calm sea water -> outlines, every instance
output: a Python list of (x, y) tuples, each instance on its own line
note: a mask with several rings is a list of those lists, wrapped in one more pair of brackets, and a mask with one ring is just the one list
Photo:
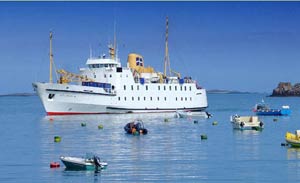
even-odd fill
[[(248, 115), (254, 114), (250, 109), (265, 96), (261, 94), (208, 94), (209, 106), (208, 111), (215, 115), (210, 119), (197, 118), (189, 119), (175, 119), (172, 114), (147, 114), (139, 115), (135, 114), (117, 115), (86, 115), (53, 117), (53, 122), (46, 116), (38, 96), (22, 97), (0, 97), (0, 118), (1, 122), (0, 133), (0, 182), (273, 182), (300, 182), (300, 149), (280, 146), (284, 140), (285, 132), (300, 129), (300, 98), (264, 98), (273, 107), (279, 107), (283, 105), (290, 105), (292, 112), (291, 117), (261, 117), (265, 124), (265, 128), (262, 132), (233, 130), (228, 117), (233, 114)], [(49, 164), (53, 161), (59, 161), (60, 155), (84, 156), (86, 152), (94, 152), (100, 155), (101, 159), (106, 160), (109, 164), (107, 169), (98, 173), (82, 171), (65, 171), (62, 162), (60, 168), (50, 169)], [(132, 136), (125, 134), (123, 128), (126, 123), (137, 118), (141, 118), (150, 133), (144, 136)], [(53, 138), (58, 135), (63, 139), (60, 143), (55, 143)], [(200, 134), (207, 134), (208, 140), (201, 140)], [(105, 127), (101, 130), (97, 129), (100, 124)], [(215, 127), (211, 124), (215, 121), (219, 122)], [(86, 127), (81, 127), (82, 122), (87, 123)], [(164, 122), (164, 118), (169, 118), (169, 122)], [(194, 120), (198, 120), (198, 124), (194, 124)], [(279, 120), (273, 123), (274, 118)]]

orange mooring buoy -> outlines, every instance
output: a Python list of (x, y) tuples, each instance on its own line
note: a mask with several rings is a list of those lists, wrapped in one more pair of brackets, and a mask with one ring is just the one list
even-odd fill
[(50, 164), (50, 168), (56, 168), (60, 167), (60, 164), (57, 162), (51, 162)]

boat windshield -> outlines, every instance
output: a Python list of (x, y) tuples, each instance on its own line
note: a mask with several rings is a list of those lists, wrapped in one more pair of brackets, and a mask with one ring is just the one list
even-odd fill
[(259, 103), (261, 104), (257, 104), (257, 108), (256, 106), (257, 110), (268, 110), (269, 108), (269, 106), (265, 104)]

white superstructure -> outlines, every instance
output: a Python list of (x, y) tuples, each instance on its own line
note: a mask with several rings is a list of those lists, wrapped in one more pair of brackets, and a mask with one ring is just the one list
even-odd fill
[[(206, 92), (206, 90), (198, 86), (195, 80), (190, 77), (181, 78), (178, 72), (176, 77), (157, 72), (151, 67), (144, 67), (144, 60), (142, 56), (137, 54), (129, 54), (126, 68), (122, 67), (120, 61), (115, 55), (115, 47), (110, 47), (110, 59), (103, 56), (100, 58), (89, 58), (86, 63), (87, 68), (81, 68), (78, 75), (69, 73), (63, 70), (60, 70), (61, 77), (58, 83), (33, 83), (33, 86), (41, 100), (48, 115), (77, 114), (118, 113), (155, 112), (169, 112), (179, 110), (202, 111), (208, 106)], [(50, 53), (50, 62), (52, 62), (52, 53)], [(53, 39), (51, 33), (50, 39)]]

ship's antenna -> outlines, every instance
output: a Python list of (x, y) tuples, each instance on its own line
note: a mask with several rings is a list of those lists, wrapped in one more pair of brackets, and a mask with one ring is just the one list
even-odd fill
[[(115, 54), (117, 54), (116, 45), (116, 21), (114, 21), (114, 47), (113, 45), (115, 52)], [(117, 57), (119, 55), (116, 55), (116, 59)]]
[(92, 57), (92, 51), (91, 44), (89, 45), (90, 49), (90, 60)]
[(52, 40), (53, 34), (51, 30), (50, 33), (50, 54), (49, 52), (50, 57), (50, 61), (49, 76), (49, 83), (53, 83), (52, 74), (52, 68), (53, 60), (52, 45)]
[(170, 76), (171, 75), (170, 72), (170, 61), (168, 51), (168, 17), (166, 17), (166, 32), (165, 47), (165, 51), (164, 66), (164, 75), (166, 78), (167, 74), (167, 68)]

